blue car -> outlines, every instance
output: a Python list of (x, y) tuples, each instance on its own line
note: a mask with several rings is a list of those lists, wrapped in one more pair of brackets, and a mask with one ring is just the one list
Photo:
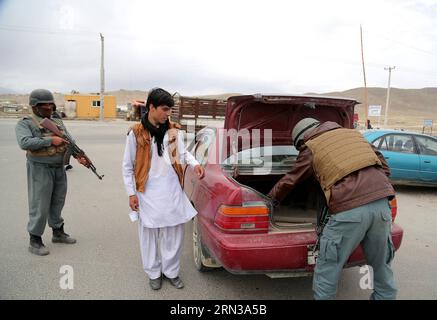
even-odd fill
[(383, 154), (388, 163), (391, 170), (391, 180), (393, 184), (400, 184), (424, 186), (437, 186), (437, 139), (428, 135), (420, 134), (411, 132), (392, 130), (371, 130), (363, 133), (363, 136)]

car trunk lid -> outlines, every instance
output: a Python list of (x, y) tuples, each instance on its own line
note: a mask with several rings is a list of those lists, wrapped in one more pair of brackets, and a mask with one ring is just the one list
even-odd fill
[[(255, 129), (259, 129), (261, 136), (259, 147), (270, 142), (264, 138), (266, 130), (271, 130), (271, 143), (273, 146), (278, 145), (292, 145), (291, 134), (293, 129), (297, 122), (304, 118), (309, 117), (315, 118), (323, 122), (328, 121), (333, 121), (347, 128), (353, 128), (354, 106), (359, 103), (354, 99), (339, 98), (335, 97), (286, 95), (268, 95), (254, 94), (256, 95), (235, 96), (228, 98), (224, 127), (225, 131), (233, 129), (239, 132), (246, 129), (250, 132)], [(247, 147), (248, 143), (241, 143), (241, 137), (239, 137), (238, 148), (232, 152), (244, 150)]]

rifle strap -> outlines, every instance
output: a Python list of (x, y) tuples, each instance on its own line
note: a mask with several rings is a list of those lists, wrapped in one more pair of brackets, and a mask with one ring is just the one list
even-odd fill
[(43, 129), (43, 128), (40, 124), (40, 123), (36, 117), (37, 116), (32, 113), (30, 118), (39, 129)]
[(322, 212), (316, 228), (317, 240), (314, 250), (318, 250), (320, 245), (320, 241), (324, 228), (328, 221), (330, 217), (329, 210), (327, 206), (325, 206), (322, 208)]
[[(38, 128), (43, 129), (45, 128), (42, 125), (41, 127), (40, 120), (36, 115), (32, 113), (30, 117), (31, 119)], [(62, 124), (57, 122), (55, 119), (46, 118), (50, 121), (55, 125), (58, 129), (63, 130)]]

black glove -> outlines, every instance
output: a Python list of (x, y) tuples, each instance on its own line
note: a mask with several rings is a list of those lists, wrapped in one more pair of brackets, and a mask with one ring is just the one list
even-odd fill
[(270, 198), (270, 201), (271, 205), (273, 208), (277, 208), (280, 204), (281, 203), (277, 200), (273, 198)]
[(280, 206), (280, 202), (279, 201), (275, 199), (274, 201), (273, 199), (273, 203), (275, 209), (277, 207)]

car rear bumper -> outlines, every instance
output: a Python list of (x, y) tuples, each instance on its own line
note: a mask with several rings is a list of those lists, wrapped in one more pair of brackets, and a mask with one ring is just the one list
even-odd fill
[[(201, 223), (202, 240), (214, 258), (218, 260), (227, 271), (234, 273), (256, 273), (289, 272), (291, 271), (296, 273), (300, 272), (307, 273), (313, 271), (314, 265), (308, 265), (308, 246), (315, 244), (316, 239), (316, 235), (314, 231), (298, 231), (290, 233), (242, 234), (225, 234), (213, 225), (206, 223)], [(360, 245), (351, 255), (347, 263), (346, 267), (365, 264), (364, 254)], [(396, 250), (400, 247), (403, 235), (403, 229), (393, 222), (392, 233), (392, 239)]]

